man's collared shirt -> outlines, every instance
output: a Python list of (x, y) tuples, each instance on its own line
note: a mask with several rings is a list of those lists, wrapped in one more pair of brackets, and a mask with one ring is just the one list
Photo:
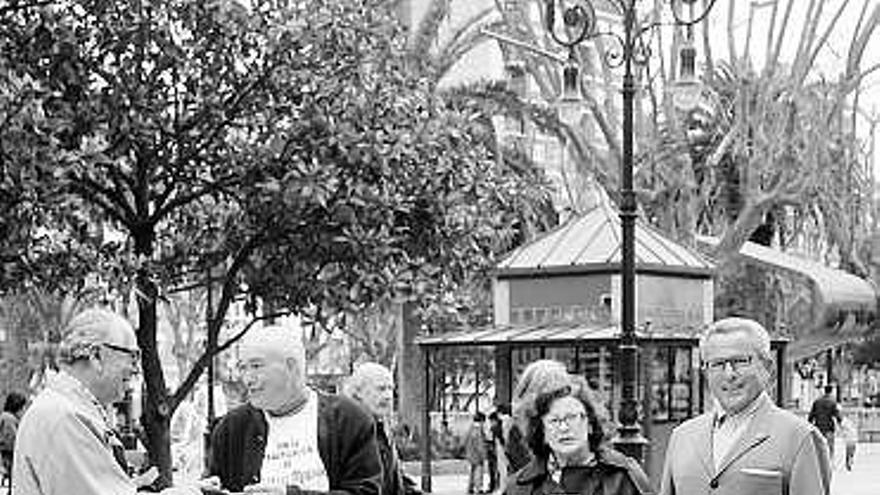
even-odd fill
[(714, 466), (717, 471), (720, 467), (722, 462), (728, 453), (739, 440), (755, 416), (758, 410), (764, 402), (770, 400), (765, 391), (763, 392), (744, 409), (734, 414), (728, 414), (722, 410), (715, 417), (712, 440), (713, 456)]

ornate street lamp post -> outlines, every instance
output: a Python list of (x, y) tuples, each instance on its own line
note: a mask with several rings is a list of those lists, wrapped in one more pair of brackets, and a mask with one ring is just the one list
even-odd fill
[[(618, 42), (621, 50), (608, 52), (604, 60), (611, 67), (624, 67), (622, 87), (622, 162), (620, 196), (620, 214), (622, 230), (621, 267), (621, 401), (618, 418), (620, 424), (617, 449), (642, 462), (644, 446), (648, 441), (642, 436), (638, 422), (637, 385), (638, 343), (635, 330), (635, 225), (637, 207), (633, 184), (633, 112), (636, 89), (633, 64), (647, 64), (650, 53), (648, 46), (643, 42), (642, 35), (657, 25), (637, 26), (635, 0), (613, 0), (622, 15), (623, 23), (623, 37), (615, 33), (597, 32), (595, 10), (589, 0), (545, 0), (544, 19), (546, 29), (554, 40), (569, 50), (569, 58), (563, 69), (564, 96), (573, 80), (579, 85), (575, 52), (575, 47), (586, 39), (598, 36), (610, 36)], [(680, 26), (692, 26), (702, 21), (713, 7), (716, 0), (711, 0), (703, 13), (696, 18), (692, 11), (693, 0), (677, 0), (691, 4), (690, 20), (681, 19), (673, 7), (674, 24)], [(561, 23), (557, 21), (557, 14), (561, 12)]]

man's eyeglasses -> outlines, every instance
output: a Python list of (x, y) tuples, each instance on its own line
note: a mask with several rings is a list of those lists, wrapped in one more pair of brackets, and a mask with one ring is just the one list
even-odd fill
[(102, 346), (115, 351), (123, 353), (129, 356), (132, 360), (136, 362), (140, 362), (141, 353), (139, 349), (134, 349), (121, 346), (109, 343), (102, 343)]
[(703, 362), (703, 368), (709, 371), (716, 372), (721, 372), (727, 368), (728, 364), (733, 372), (740, 372), (749, 367), (754, 361), (754, 356), (750, 355), (738, 356), (727, 358), (723, 358), (707, 360)]
[(562, 429), (563, 427), (569, 427), (574, 424), (578, 424), (586, 418), (586, 413), (570, 413), (563, 416), (557, 417), (546, 417), (544, 420), (547, 426), (557, 430)]

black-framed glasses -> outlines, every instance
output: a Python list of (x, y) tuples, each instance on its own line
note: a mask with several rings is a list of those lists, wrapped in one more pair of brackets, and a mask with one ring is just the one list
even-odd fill
[(754, 361), (754, 356), (750, 355), (744, 355), (742, 356), (736, 356), (728, 358), (723, 358), (707, 360), (703, 362), (703, 368), (709, 371), (716, 372), (721, 372), (727, 368), (728, 364), (733, 372), (740, 372), (749, 367)]
[(134, 349), (121, 346), (104, 342), (106, 343), (102, 343), (102, 346), (115, 351), (123, 353), (130, 357), (133, 361), (138, 362), (140, 361), (141, 353), (139, 349)]

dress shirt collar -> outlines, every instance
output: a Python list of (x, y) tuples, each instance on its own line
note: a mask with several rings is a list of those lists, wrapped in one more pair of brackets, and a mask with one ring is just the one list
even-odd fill
[(47, 388), (51, 389), (60, 394), (75, 400), (83, 405), (90, 405), (107, 430), (111, 431), (111, 425), (106, 408), (80, 380), (63, 369), (49, 377), (47, 381)]
[(715, 415), (713, 423), (714, 428), (717, 429), (726, 423), (740, 424), (748, 421), (753, 418), (759, 409), (770, 400), (766, 392), (761, 392), (753, 401), (742, 410), (735, 413), (730, 414), (719, 407)]

